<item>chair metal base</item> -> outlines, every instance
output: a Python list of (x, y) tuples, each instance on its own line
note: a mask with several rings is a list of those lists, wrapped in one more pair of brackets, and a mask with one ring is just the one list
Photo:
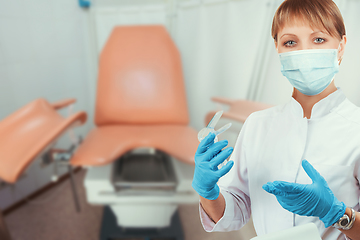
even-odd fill
[(11, 237), (9, 231), (7, 227), (1, 211), (0, 209), (0, 239), (3, 240), (11, 240)]
[(169, 227), (163, 228), (123, 228), (117, 225), (116, 217), (108, 205), (104, 207), (102, 223), (100, 231), (100, 240), (119, 240), (130, 239), (159, 240), (168, 240), (172, 239), (177, 240), (184, 240), (184, 238), (180, 219), (178, 211), (175, 212), (171, 220), (171, 224)]

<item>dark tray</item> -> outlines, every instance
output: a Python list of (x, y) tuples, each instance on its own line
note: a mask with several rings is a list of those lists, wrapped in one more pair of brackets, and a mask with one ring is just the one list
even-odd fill
[(114, 163), (113, 174), (113, 184), (118, 189), (144, 189), (148, 190), (153, 189), (175, 189), (177, 184), (172, 162), (169, 156), (159, 150), (154, 153), (127, 153), (120, 158)]

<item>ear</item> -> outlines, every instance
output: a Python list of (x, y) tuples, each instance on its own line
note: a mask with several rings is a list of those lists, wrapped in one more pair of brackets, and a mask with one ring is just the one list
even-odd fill
[(343, 35), (342, 39), (340, 43), (340, 48), (338, 54), (338, 59), (340, 63), (338, 64), (340, 64), (343, 58), (344, 53), (345, 49), (345, 48), (347, 41), (346, 35)]

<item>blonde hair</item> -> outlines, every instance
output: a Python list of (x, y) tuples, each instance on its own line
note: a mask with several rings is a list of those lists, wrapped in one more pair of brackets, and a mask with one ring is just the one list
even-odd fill
[(321, 29), (325, 29), (331, 36), (340, 38), (341, 40), (344, 34), (345, 36), (345, 27), (343, 19), (339, 9), (335, 3), (331, 0), (285, 0), (278, 8), (274, 16), (272, 26), (271, 33), (276, 43), (277, 41), (277, 35), (280, 30), (284, 27), (287, 22), (293, 22), (297, 20), (301, 20), (309, 23), (310, 27), (315, 28)]

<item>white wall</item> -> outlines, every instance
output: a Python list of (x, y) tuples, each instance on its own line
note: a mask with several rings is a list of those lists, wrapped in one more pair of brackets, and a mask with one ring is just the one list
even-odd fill
[[(80, 110), (88, 111), (89, 107), (88, 73), (87, 68), (88, 55), (87, 48), (87, 16), (85, 11), (79, 7), (76, 0), (63, 0), (59, 1), (39, 0), (24, 1), (16, 0), (0, 0), (0, 120), (34, 99), (42, 97), (51, 102), (75, 97), (78, 101), (74, 107), (74, 112)], [(0, 189), (0, 208), (3, 209), (49, 182), (53, 169), (52, 165), (41, 168), (39, 158), (29, 168), (24, 178), (20, 179), (16, 184)], [(71, 145), (66, 135), (58, 142), (57, 146), (66, 147)], [(85, 135), (89, 124), (76, 130), (77, 134)], [(66, 115), (66, 111), (61, 111), (62, 114)], [(61, 173), (66, 170), (62, 168)]]
[(360, 9), (360, 0), (349, 0), (344, 2), (344, 4), (339, 4), (341, 10), (343, 14), (348, 39), (343, 60), (342, 61), (339, 72), (335, 78), (336, 85), (341, 87), (348, 98), (354, 103), (358, 106), (360, 106), (360, 70), (360, 33), (359, 29), (360, 23), (360, 17), (359, 13)]

